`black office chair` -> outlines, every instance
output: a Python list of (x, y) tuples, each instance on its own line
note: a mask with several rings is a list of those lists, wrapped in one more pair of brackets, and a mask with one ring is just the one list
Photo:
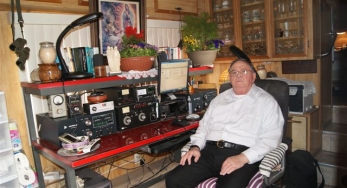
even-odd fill
[[(289, 87), (287, 83), (279, 80), (272, 80), (270, 79), (260, 80), (258, 73), (256, 78), (255, 84), (259, 87), (263, 89), (273, 96), (278, 103), (281, 109), (284, 119), (282, 144), (265, 156), (260, 165), (260, 170), (251, 180), (247, 187), (259, 187), (260, 184), (263, 187), (268, 187), (276, 182), (284, 175), (285, 169), (285, 152), (292, 141), (291, 138), (285, 137), (286, 130), (287, 126), (287, 122), (289, 110)], [(235, 46), (231, 46), (230, 49), (234, 55), (235, 55), (239, 58), (245, 59), (249, 61), (251, 67), (255, 72), (255, 68), (246, 54)], [(214, 188), (217, 178), (210, 178), (199, 184), (198, 188)], [(221, 93), (232, 87), (231, 82), (226, 82), (220, 85), (219, 93)], [(182, 148), (181, 152), (186, 152), (190, 144), (189, 142), (187, 145)], [(275, 171), (271, 170), (276, 167), (280, 163), (281, 168)], [(273, 156), (277, 156), (274, 159)], [(271, 155), (273, 157), (268, 157)]]
[[(278, 103), (281, 109), (284, 120), (283, 130), (283, 134), (282, 143), (286, 144), (288, 147), (292, 141), (291, 139), (285, 136), (286, 134), (287, 122), (289, 110), (289, 87), (287, 83), (283, 81), (277, 80), (270, 80), (272, 79), (266, 80), (256, 80), (255, 83), (258, 87), (262, 88), (274, 97)], [(272, 171), (269, 177), (263, 176), (264, 180), (263, 185), (263, 187), (267, 187), (273, 184), (278, 180), (284, 175), (285, 167), (285, 155), (283, 155), (283, 157), (281, 161), (281, 165), (282, 169), (279, 171)], [(228, 89), (231, 88), (231, 84), (227, 82), (227, 83), (222, 84), (220, 87), (220, 93), (223, 92)]]
[[(289, 87), (287, 83), (283, 81), (277, 80), (256, 80), (255, 83), (257, 86), (263, 89), (273, 96), (278, 103), (281, 109), (284, 119), (282, 144), (265, 156), (260, 166), (260, 170), (251, 180), (247, 187), (251, 188), (256, 187), (268, 187), (272, 185), (280, 179), (284, 175), (285, 169), (285, 152), (292, 141), (291, 139), (285, 136), (287, 125), (288, 114), (289, 106)], [(217, 178), (213, 177), (206, 180), (199, 184), (197, 188), (214, 188), (216, 183)], [(231, 88), (230, 82), (226, 82), (220, 85), (219, 94)], [(183, 155), (183, 153), (189, 150), (190, 142), (184, 146), (181, 151)], [(271, 170), (278, 166), (280, 163), (280, 168), (275, 171)], [(262, 175), (266, 173), (268, 175)], [(271, 156), (271, 158), (268, 157)]]

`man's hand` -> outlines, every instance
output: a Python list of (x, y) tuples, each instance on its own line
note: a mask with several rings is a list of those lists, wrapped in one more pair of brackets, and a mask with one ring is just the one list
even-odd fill
[(229, 157), (223, 162), (220, 174), (221, 175), (229, 174), (238, 169), (244, 166), (244, 164), (248, 163), (249, 161), (247, 157), (242, 153), (241, 154), (234, 156)]
[(191, 164), (191, 160), (194, 155), (194, 161), (197, 162), (201, 155), (200, 150), (198, 147), (194, 147), (190, 149), (187, 153), (183, 155), (180, 161), (180, 165), (185, 165), (186, 160), (187, 161), (189, 166)]

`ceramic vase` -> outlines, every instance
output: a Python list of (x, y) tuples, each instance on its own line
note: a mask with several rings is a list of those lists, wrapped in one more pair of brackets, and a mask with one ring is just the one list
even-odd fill
[(204, 51), (197, 51), (188, 53), (188, 56), (190, 60), (192, 60), (193, 67), (194, 66), (201, 66), (212, 65), (214, 62), (216, 58), (218, 50), (206, 50)]
[(59, 81), (61, 78), (61, 71), (58, 66), (58, 64), (54, 63), (50, 63), (48, 64), (39, 64), (39, 77), (41, 81), (42, 82), (44, 83), (55, 82)]
[(49, 42), (47, 41), (45, 42), (41, 42), (40, 45), (39, 56), (42, 62), (42, 63), (47, 64), (51, 63), (55, 63), (55, 62), (57, 55), (56, 51), (53, 45), (53, 42)]

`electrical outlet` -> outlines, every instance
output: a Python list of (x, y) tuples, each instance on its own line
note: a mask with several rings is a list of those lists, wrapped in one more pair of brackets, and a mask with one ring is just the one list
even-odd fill
[(140, 164), (140, 162), (142, 158), (143, 157), (139, 154), (134, 154), (134, 163), (136, 164)]

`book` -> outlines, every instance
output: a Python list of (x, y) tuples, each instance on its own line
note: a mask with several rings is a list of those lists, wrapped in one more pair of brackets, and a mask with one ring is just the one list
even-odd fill
[(74, 47), (76, 48), (71, 48), (72, 58), (73, 56), (73, 62), (75, 69), (75, 71), (83, 71), (82, 59), (80, 49), (79, 47)]
[(94, 70), (93, 59), (94, 51), (92, 47), (85, 47), (86, 54), (87, 68), (87, 72), (92, 73), (94, 74)]
[(88, 72), (87, 63), (87, 59), (86, 59), (87, 57), (85, 47), (79, 47), (80, 53), (81, 62), (82, 66), (82, 71), (84, 72)]
[(67, 47), (63, 48), (63, 57), (66, 65), (67, 65), (69, 72), (75, 72), (75, 67), (73, 61), (73, 59), (71, 51), (71, 47)]

